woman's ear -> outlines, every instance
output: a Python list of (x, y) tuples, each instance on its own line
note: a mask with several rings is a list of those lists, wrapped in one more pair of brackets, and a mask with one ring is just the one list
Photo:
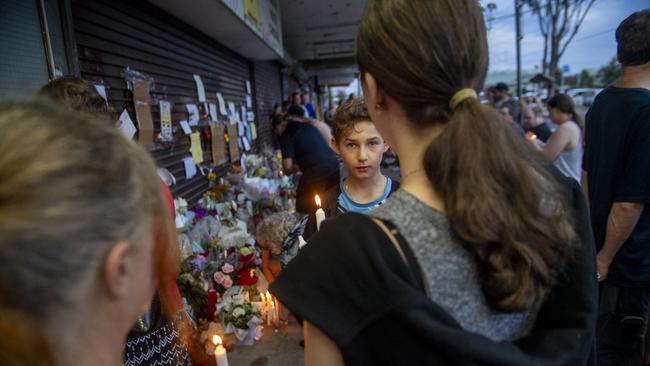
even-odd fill
[(390, 146), (386, 143), (384, 141), (384, 146), (383, 153), (386, 153), (390, 148)]
[(386, 97), (382, 89), (377, 85), (376, 80), (372, 74), (366, 71), (363, 75), (363, 80), (362, 85), (367, 108), (372, 111), (376, 111), (380, 110), (384, 108), (386, 104)]
[(110, 297), (115, 298), (123, 297), (128, 295), (128, 282), (130, 278), (131, 264), (128, 259), (130, 245), (126, 242), (119, 242), (110, 248), (103, 262), (103, 271), (104, 276), (103, 280), (106, 285)]

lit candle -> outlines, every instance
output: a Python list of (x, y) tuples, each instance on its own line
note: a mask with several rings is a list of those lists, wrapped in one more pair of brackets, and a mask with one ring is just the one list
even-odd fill
[(537, 139), (537, 138), (536, 134), (535, 134), (531, 132), (527, 132), (525, 136), (528, 140), (532, 141)]
[(277, 322), (278, 318), (278, 315), (277, 308), (274, 301), (271, 301), (272, 313), (273, 322)]
[(214, 335), (213, 338), (213, 342), (216, 346), (214, 353), (217, 366), (228, 366), (228, 363), (227, 352), (225, 348), (222, 343), (222, 339), (218, 335)]
[(316, 218), (317, 229), (319, 232), (321, 223), (325, 220), (325, 213), (321, 206), (321, 200), (320, 198), (317, 194), (315, 197), (315, 201), (318, 208), (315, 214)]

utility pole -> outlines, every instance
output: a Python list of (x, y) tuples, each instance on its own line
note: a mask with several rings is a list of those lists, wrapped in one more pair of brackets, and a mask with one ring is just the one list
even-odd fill
[[(521, 9), (522, 5), (521, 0), (514, 0), (515, 10), (516, 34), (516, 51), (517, 73), (517, 88), (516, 86), (518, 100), (521, 100), (522, 90), (522, 81), (521, 58), (521, 41), (523, 37), (521, 33)], [(522, 113), (519, 113), (517, 123), (521, 124)]]

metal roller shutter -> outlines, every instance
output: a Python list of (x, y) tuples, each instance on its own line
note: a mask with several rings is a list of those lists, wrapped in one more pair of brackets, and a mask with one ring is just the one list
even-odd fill
[(258, 142), (260, 147), (268, 146), (275, 147), (276, 143), (276, 139), (271, 130), (271, 124), (270, 117), (274, 105), (282, 102), (281, 77), (279, 64), (272, 62), (254, 62), (254, 69), (255, 91), (257, 109), (256, 116), (259, 138)]
[[(251, 80), (249, 61), (235, 53), (169, 14), (145, 1), (127, 1), (121, 0), (97, 1), (73, 1), (72, 10), (81, 76), (86, 79), (103, 82), (107, 87), (108, 99), (113, 108), (120, 113), (126, 107), (135, 123), (135, 113), (131, 94), (121, 73), (127, 66), (154, 78), (156, 87), (151, 91), (152, 111), (155, 134), (160, 132), (159, 100), (166, 100), (172, 103), (173, 142), (164, 145), (156, 144), (151, 152), (159, 165), (171, 171), (177, 179), (177, 184), (170, 188), (175, 197), (185, 197), (192, 206), (208, 187), (207, 179), (199, 173), (194, 178), (186, 180), (182, 158), (189, 156), (189, 137), (183, 134), (178, 122), (188, 119), (185, 103), (199, 104), (193, 73), (201, 76), (209, 103), (217, 103), (216, 92), (223, 93), (224, 99), (244, 105), (246, 93), (245, 81)], [(211, 161), (210, 146), (204, 145), (204, 156), (207, 162)], [(210, 128), (203, 121), (194, 130), (202, 131)], [(225, 164), (218, 168), (218, 175), (223, 175), (229, 166)]]

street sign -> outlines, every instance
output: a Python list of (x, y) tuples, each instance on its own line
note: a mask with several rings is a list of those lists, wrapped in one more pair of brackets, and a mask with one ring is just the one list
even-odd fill
[(564, 66), (563, 64), (562, 71), (565, 73), (569, 73), (570, 71), (570, 66), (567, 64), (565, 64)]

